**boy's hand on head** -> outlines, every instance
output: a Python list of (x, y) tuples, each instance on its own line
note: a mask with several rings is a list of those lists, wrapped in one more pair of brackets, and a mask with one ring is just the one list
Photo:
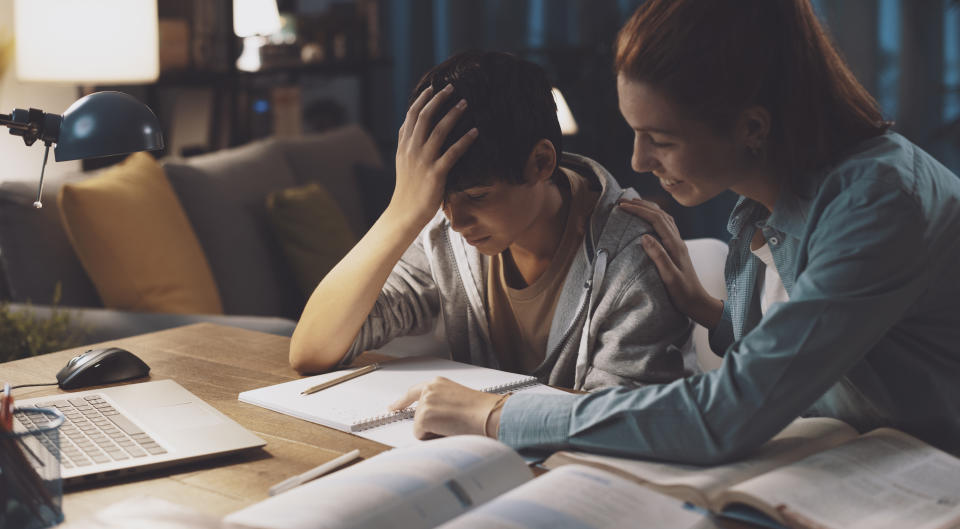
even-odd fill
[(466, 100), (461, 100), (455, 105), (432, 127), (437, 111), (453, 92), (452, 84), (436, 93), (429, 87), (422, 92), (410, 107), (399, 133), (396, 161), (396, 187), (387, 210), (417, 224), (420, 229), (434, 216), (441, 205), (448, 173), (477, 137), (478, 133), (476, 128), (470, 130), (445, 151), (441, 152), (443, 144), (453, 127), (462, 115), (467, 105)]
[[(443, 377), (438, 377), (431, 381), (416, 385), (410, 388), (405, 396), (390, 406), (391, 411), (402, 410), (417, 401), (414, 425), (414, 435), (419, 439), (441, 436), (468, 434), (475, 435), (485, 435), (488, 430), (492, 434), (497, 431), (498, 417), (490, 418), (491, 412), (501, 399), (501, 395), (482, 392), (468, 388)], [(489, 418), (491, 424), (485, 424)]]

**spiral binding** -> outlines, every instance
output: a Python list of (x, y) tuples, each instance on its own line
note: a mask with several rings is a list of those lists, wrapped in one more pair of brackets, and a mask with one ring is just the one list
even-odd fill
[(525, 377), (518, 380), (482, 389), (481, 391), (488, 393), (494, 393), (501, 394), (513, 391), (518, 391), (541, 384), (538, 379), (534, 377)]
[(350, 427), (350, 432), (356, 432), (379, 427), (391, 423), (413, 418), (415, 413), (415, 408), (410, 407), (405, 409), (370, 417), (353, 422)]
[[(350, 432), (357, 432), (375, 428), (396, 422), (413, 418), (415, 413), (415, 407), (409, 407), (405, 409), (366, 418), (351, 423), (350, 428)], [(482, 392), (500, 394), (527, 389), (540, 384), (539, 380), (535, 377), (524, 377), (517, 380), (481, 389)]]

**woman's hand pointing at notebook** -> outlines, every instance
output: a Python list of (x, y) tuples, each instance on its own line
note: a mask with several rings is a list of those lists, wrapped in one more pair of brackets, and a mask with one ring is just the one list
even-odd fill
[(405, 396), (391, 405), (391, 410), (402, 410), (417, 401), (414, 425), (414, 434), (419, 440), (433, 437), (466, 434), (481, 435), (496, 438), (499, 424), (500, 412), (507, 396), (480, 392), (458, 384), (441, 376), (429, 382), (418, 384), (410, 388)]

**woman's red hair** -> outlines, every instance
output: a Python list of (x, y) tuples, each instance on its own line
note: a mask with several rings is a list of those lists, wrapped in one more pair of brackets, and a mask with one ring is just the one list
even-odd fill
[(629, 79), (650, 84), (679, 105), (689, 117), (712, 125), (719, 132), (730, 130), (740, 111), (758, 104), (771, 113), (771, 131), (768, 140), (768, 160), (788, 178), (796, 178), (806, 172), (835, 162), (841, 153), (862, 140), (882, 134), (891, 124), (885, 122), (874, 98), (860, 85), (822, 28), (808, 0), (648, 0), (639, 7), (619, 33), (615, 46), (615, 71)]

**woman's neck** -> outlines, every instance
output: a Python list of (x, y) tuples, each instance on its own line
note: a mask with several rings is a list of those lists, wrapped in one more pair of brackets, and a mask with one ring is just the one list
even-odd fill
[(772, 213), (781, 193), (781, 181), (773, 170), (767, 169), (760, 169), (752, 171), (735, 186), (731, 188), (734, 192), (753, 200), (763, 205), (768, 211)]

